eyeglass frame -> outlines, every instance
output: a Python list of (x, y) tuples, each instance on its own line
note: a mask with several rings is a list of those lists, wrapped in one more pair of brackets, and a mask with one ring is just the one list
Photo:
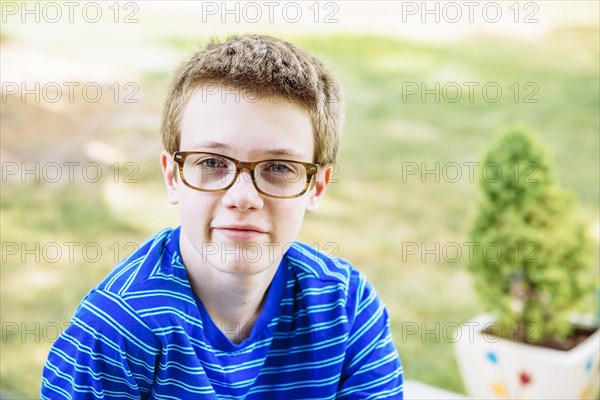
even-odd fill
[[(299, 197), (306, 193), (314, 176), (319, 172), (319, 164), (286, 159), (269, 159), (252, 162), (241, 161), (231, 157), (216, 153), (200, 151), (177, 151), (172, 154), (174, 165), (174, 169), (177, 164), (183, 182), (186, 186), (192, 189), (204, 192), (224, 192), (230, 189), (236, 182), (242, 170), (246, 169), (249, 172), (253, 185), (257, 192), (268, 197), (282, 199), (289, 199)], [(290, 196), (276, 196), (265, 192), (259, 188), (256, 182), (254, 171), (257, 165), (270, 161), (277, 162), (291, 162), (302, 165), (305, 169), (307, 177), (304, 189), (298, 194)], [(219, 189), (204, 189), (193, 186), (185, 179), (184, 168), (185, 161), (187, 157), (196, 154), (205, 154), (224, 158), (234, 163), (236, 167), (236, 172), (230, 184), (223, 188)]]

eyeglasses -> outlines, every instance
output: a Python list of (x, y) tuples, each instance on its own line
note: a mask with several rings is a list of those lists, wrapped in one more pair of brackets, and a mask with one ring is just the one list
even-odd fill
[(173, 154), (173, 158), (179, 167), (179, 173), (185, 185), (196, 190), (210, 192), (226, 191), (233, 185), (243, 169), (248, 170), (254, 186), (259, 193), (274, 198), (297, 198), (306, 192), (314, 176), (318, 171), (318, 164), (280, 159), (273, 159), (254, 162), (244, 162), (216, 153), (188, 151), (178, 151)]

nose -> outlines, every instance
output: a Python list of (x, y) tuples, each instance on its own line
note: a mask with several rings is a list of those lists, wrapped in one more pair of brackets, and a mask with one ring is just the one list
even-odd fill
[(260, 209), (264, 206), (264, 202), (261, 196), (256, 189), (253, 183), (249, 172), (245, 170), (240, 172), (234, 183), (225, 193), (222, 198), (222, 203), (225, 207), (232, 208), (236, 208), (240, 211), (244, 212), (250, 209)]

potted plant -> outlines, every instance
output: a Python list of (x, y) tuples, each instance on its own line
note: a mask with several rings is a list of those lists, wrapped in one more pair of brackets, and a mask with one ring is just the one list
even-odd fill
[(539, 142), (523, 127), (515, 127), (502, 134), (484, 157), (480, 185), (482, 197), (470, 236), (476, 246), (470, 264), (476, 290), (490, 314), (480, 316), (464, 325), (455, 343), (458, 364), (467, 393), (474, 398), (580, 399), (597, 398), (600, 334), (597, 328), (585, 329), (572, 319), (574, 307), (594, 290), (595, 284), (590, 277), (591, 242), (587, 235), (587, 227), (576, 219), (574, 212), (574, 198), (555, 183), (547, 153)]

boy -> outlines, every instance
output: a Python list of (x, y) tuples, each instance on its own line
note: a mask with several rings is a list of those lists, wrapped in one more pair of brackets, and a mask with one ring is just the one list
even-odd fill
[(175, 74), (164, 109), (161, 133), (165, 149), (160, 158), (169, 201), (180, 206), (181, 227), (160, 231), (116, 267), (80, 304), (69, 326), (52, 347), (43, 372), (41, 398), (46, 399), (333, 399), (402, 399), (402, 368), (392, 340), (387, 311), (366, 278), (343, 260), (323, 254), (295, 240), (305, 213), (316, 211), (330, 180), (344, 117), (338, 83), (317, 59), (287, 42), (266, 36), (247, 35), (212, 43), (182, 64)]

